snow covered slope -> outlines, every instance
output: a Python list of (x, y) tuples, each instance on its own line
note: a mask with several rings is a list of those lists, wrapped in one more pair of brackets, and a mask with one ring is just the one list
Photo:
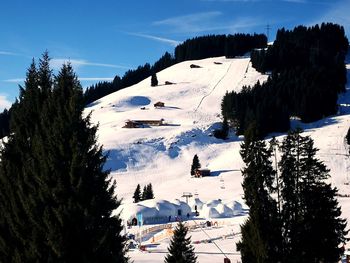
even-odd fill
[[(183, 192), (197, 192), (200, 198), (232, 198), (241, 196), (241, 178), (240, 174), (241, 162), (238, 151), (240, 139), (233, 135), (229, 141), (225, 142), (210, 136), (214, 128), (220, 120), (220, 106), (221, 100), (226, 91), (235, 90), (239, 91), (243, 85), (254, 84), (257, 80), (264, 81), (267, 77), (256, 72), (250, 65), (249, 58), (227, 59), (223, 57), (193, 61), (188, 61), (177, 64), (158, 73), (159, 86), (151, 87), (149, 78), (133, 86), (109, 95), (97, 101), (88, 107), (86, 112), (93, 111), (92, 120), (100, 125), (99, 132), (99, 141), (109, 153), (109, 157), (106, 167), (112, 169), (112, 174), (118, 183), (118, 195), (124, 198), (124, 202), (131, 202), (131, 196), (137, 184), (143, 185), (152, 182), (156, 197), (165, 199), (181, 197)], [(196, 152), (200, 159), (202, 166), (211, 169), (215, 176), (210, 178), (196, 179), (190, 177), (189, 172), (192, 159)], [(127, 119), (134, 120), (162, 120), (169, 125), (144, 128), (123, 128)], [(156, 108), (152, 105), (159, 101), (165, 102), (165, 108)], [(197, 64), (202, 68), (190, 68), (191, 64)], [(166, 81), (174, 83), (173, 85), (163, 85)]]
[[(149, 78), (133, 86), (111, 94), (95, 102), (86, 109), (87, 113), (92, 111), (92, 121), (99, 124), (99, 141), (110, 154), (106, 167), (112, 170), (112, 176), (118, 181), (118, 194), (126, 202), (130, 202), (133, 190), (139, 182), (141, 185), (152, 182), (156, 197), (163, 198), (179, 198), (183, 192), (197, 192), (200, 198), (232, 198), (242, 195), (240, 170), (243, 165), (238, 152), (241, 139), (232, 134), (229, 140), (224, 142), (210, 136), (220, 120), (220, 106), (221, 100), (226, 91), (239, 91), (243, 85), (252, 85), (258, 81), (265, 81), (268, 76), (259, 74), (252, 68), (248, 58), (227, 59), (222, 57), (193, 61), (188, 61), (177, 64), (158, 73), (159, 86), (151, 87)], [(350, 193), (350, 188), (343, 184), (349, 180), (347, 173), (350, 163), (344, 143), (344, 137), (350, 124), (348, 116), (350, 99), (348, 92), (340, 98), (340, 114), (310, 124), (292, 123), (301, 127), (314, 138), (316, 146), (320, 149), (319, 156), (331, 170), (332, 181), (341, 191)], [(214, 177), (198, 179), (190, 178), (189, 171), (194, 154), (198, 154), (202, 166), (213, 170)], [(127, 120), (159, 120), (164, 118), (165, 126), (152, 126), (145, 128), (122, 128)], [(166, 103), (164, 108), (155, 108), (153, 104), (159, 101)], [(191, 68), (190, 64), (196, 64), (202, 68)], [(175, 84), (165, 85), (166, 80)]]
[[(241, 139), (231, 133), (229, 140), (223, 141), (209, 135), (220, 121), (220, 106), (221, 100), (226, 91), (240, 91), (243, 85), (252, 85), (266, 80), (267, 76), (257, 72), (252, 68), (248, 58), (227, 59), (222, 57), (182, 62), (157, 73), (159, 86), (151, 88), (149, 78), (133, 86), (111, 94), (95, 102), (86, 109), (86, 113), (92, 112), (92, 122), (99, 123), (98, 140), (110, 154), (106, 166), (112, 171), (111, 175), (117, 182), (117, 197), (122, 197), (124, 204), (132, 203), (132, 195), (138, 183), (142, 186), (152, 183), (156, 198), (168, 200), (181, 199), (183, 192), (190, 192), (197, 195), (202, 200), (220, 199), (230, 201), (242, 201), (241, 170), (243, 164), (239, 154)], [(350, 85), (339, 100), (340, 105), (339, 114), (308, 125), (295, 121), (291, 125), (302, 127), (315, 141), (316, 147), (320, 149), (319, 156), (331, 170), (331, 182), (339, 188), (341, 194), (350, 194), (350, 161), (344, 139), (350, 124)], [(203, 167), (208, 168), (212, 171), (213, 177), (197, 178), (190, 178), (190, 168), (194, 154), (197, 154)], [(127, 120), (159, 120), (164, 118), (165, 126), (153, 126), (142, 128), (122, 128)], [(339, 201), (343, 207), (343, 214), (350, 222), (350, 198), (340, 197)], [(164, 108), (155, 108), (153, 104), (159, 101), (166, 103)], [(196, 64), (201, 68), (191, 68), (190, 64)], [(279, 139), (283, 139), (284, 134), (277, 134)], [(175, 84), (165, 85), (166, 80)], [(348, 80), (350, 78), (348, 65)]]

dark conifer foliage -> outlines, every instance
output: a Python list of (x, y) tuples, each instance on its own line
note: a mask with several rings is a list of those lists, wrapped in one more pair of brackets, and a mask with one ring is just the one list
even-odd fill
[(0, 207), (2, 212), (0, 216), (0, 257), (11, 262), (126, 262), (124, 239), (120, 234), (122, 228), (120, 218), (110, 215), (119, 205), (114, 193), (115, 185), (107, 180), (108, 173), (102, 169), (106, 158), (102, 153), (102, 149), (96, 142), (96, 127), (90, 125), (89, 117), (82, 118), (84, 103), (82, 89), (70, 65), (64, 65), (57, 77), (53, 78), (49, 65), (49, 58), (46, 52), (39, 64), (38, 71), (33, 63), (28, 71), (25, 87), (21, 89), (20, 99), (14, 108), (11, 123), (13, 132), (1, 152), (0, 175)]
[[(350, 128), (349, 128), (346, 135), (345, 140), (349, 147), (350, 145)], [(348, 153), (349, 155), (350, 153), (350, 152)]]
[(153, 188), (151, 183), (149, 183), (146, 187), (146, 199), (154, 199), (154, 197)]
[(179, 62), (187, 60), (206, 58), (216, 56), (225, 56), (230, 57), (241, 56), (255, 48), (261, 48), (266, 47), (267, 43), (266, 35), (256, 34), (252, 35), (246, 34), (236, 34), (234, 35), (214, 35), (199, 37), (187, 40), (176, 47), (173, 55), (167, 52), (158, 60), (152, 66), (147, 63), (134, 69), (127, 71), (122, 78), (116, 76), (113, 82), (101, 82), (87, 88), (86, 92), (84, 94), (86, 104), (89, 104), (98, 99), (109, 94), (137, 83), (151, 76), (152, 73), (156, 73)]
[(152, 67), (152, 71), (156, 73), (175, 64), (176, 62), (174, 56), (167, 52), (157, 61), (156, 61)]
[(173, 237), (170, 244), (168, 248), (168, 253), (165, 258), (165, 262), (168, 263), (196, 263), (197, 261), (197, 256), (195, 255), (194, 248), (191, 244), (191, 237), (186, 237), (188, 232), (188, 230), (186, 226), (181, 222), (179, 222), (176, 228), (175, 228)]
[(224, 117), (223, 120), (221, 129), (216, 129), (214, 132), (214, 136), (219, 139), (223, 139), (223, 140), (227, 139), (229, 131), (229, 127), (228, 122), (226, 117)]
[(329, 178), (329, 171), (324, 164), (315, 157), (317, 150), (314, 146), (311, 138), (307, 136), (302, 137), (299, 130), (290, 133), (285, 139), (281, 147), (282, 155), (280, 163), (281, 170), (281, 174), (280, 178), (282, 187), (281, 195), (283, 200), (281, 217), (283, 222), (282, 229), (284, 248), (283, 252), (284, 256), (284, 262), (338, 262), (342, 252), (340, 246), (345, 242), (348, 231), (345, 230), (347, 221), (341, 218), (341, 210), (336, 199), (337, 189), (324, 181)]
[(5, 109), (4, 110), (1, 114), (0, 112), (0, 139), (4, 137), (9, 135), (10, 131), (10, 120), (11, 112), (12, 111)]
[(244, 197), (247, 205), (250, 207), (248, 220), (241, 226), (242, 237), (241, 241), (237, 244), (237, 249), (241, 252), (242, 262), (249, 263), (277, 262), (281, 255), (281, 238), (280, 225), (276, 201), (271, 197), (275, 190), (274, 183), (276, 175), (276, 171), (272, 168), (271, 157), (272, 153), (270, 149), (266, 146), (265, 142), (257, 140), (252, 131), (252, 136), (247, 136), (244, 142), (241, 146), (241, 155), (246, 167), (242, 170), (243, 180)]
[(137, 202), (141, 201), (142, 196), (141, 195), (141, 191), (140, 184), (138, 184), (135, 190), (133, 195), (134, 203), (139, 203)]
[(246, 34), (236, 34), (234, 35), (211, 35), (198, 37), (186, 40), (175, 48), (175, 56), (176, 62), (181, 62), (187, 60), (193, 60), (202, 59), (210, 57), (225, 56), (231, 58), (238, 56), (241, 56), (255, 48), (265, 48), (267, 44), (267, 39), (265, 35), (261, 34), (256, 34), (252, 35)]
[(147, 184), (147, 185), (143, 187), (142, 195), (141, 196), (141, 197), (142, 202), (143, 200), (154, 199), (154, 197), (153, 188), (151, 183)]
[(143, 189), (141, 197), (142, 202), (144, 200), (147, 200), (147, 186), (144, 186)]
[(193, 161), (192, 162), (190, 174), (193, 176), (195, 174), (195, 170), (201, 168), (201, 165), (197, 154), (195, 154), (193, 158)]
[(291, 31), (282, 29), (278, 31), (274, 44), (267, 49), (257, 50), (251, 53), (252, 65), (261, 72), (273, 71), (268, 80), (262, 84), (258, 83), (252, 87), (244, 87), (241, 93), (232, 92), (225, 95), (222, 102), (222, 114), (231, 121), (239, 134), (243, 134), (250, 122), (255, 121), (259, 129), (261, 137), (270, 132), (283, 132), (289, 130), (289, 116), (296, 116), (305, 122), (311, 122), (336, 113), (337, 109), (337, 98), (339, 93), (345, 91), (346, 77), (346, 71), (344, 62), (348, 47), (348, 41), (345, 35), (343, 27), (333, 24), (323, 24), (308, 28), (300, 26)]
[(256, 140), (256, 133), (253, 126), (249, 128), (250, 132), (241, 147), (241, 156), (246, 165), (242, 172), (244, 178), (243, 185), (245, 201), (250, 208), (248, 219), (241, 228), (242, 234), (242, 240), (236, 246), (241, 252), (243, 263), (260, 262), (279, 262), (292, 263), (323, 262), (338, 262), (342, 252), (341, 247), (347, 239), (346, 220), (341, 218), (341, 210), (336, 198), (337, 189), (325, 182), (329, 177), (329, 171), (324, 164), (315, 157), (317, 150), (314, 146), (311, 138), (307, 136), (303, 137), (300, 130), (290, 132), (280, 147), (282, 155), (279, 164), (279, 177), (271, 166), (271, 149), (277, 145), (276, 139), (271, 141), (271, 145), (268, 149), (264, 142)]
[(119, 90), (121, 87), (121, 79), (117, 76), (116, 75), (113, 82), (106, 82), (108, 81), (99, 82), (96, 84), (90, 86), (85, 90), (84, 95), (84, 100), (86, 105), (87, 105), (107, 95)]
[(151, 85), (152, 87), (157, 86), (158, 86), (158, 81), (156, 73), (153, 73), (151, 77)]

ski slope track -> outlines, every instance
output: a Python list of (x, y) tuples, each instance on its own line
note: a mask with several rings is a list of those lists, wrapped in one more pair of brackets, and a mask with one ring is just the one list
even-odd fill
[[(200, 60), (182, 62), (157, 73), (159, 85), (152, 88), (150, 77), (135, 85), (113, 93), (93, 103), (86, 108), (85, 114), (92, 112), (92, 123), (99, 124), (98, 137), (99, 142), (109, 154), (105, 168), (111, 170), (111, 177), (117, 181), (117, 198), (123, 198), (123, 206), (132, 205), (132, 196), (137, 184), (144, 185), (152, 183), (156, 199), (172, 200), (177, 199), (185, 200), (181, 197), (185, 191), (194, 194), (204, 202), (216, 199), (244, 202), (243, 197), (241, 169), (243, 165), (239, 152), (242, 138), (230, 133), (229, 140), (223, 141), (211, 136), (214, 129), (220, 126), (220, 106), (222, 98), (227, 91), (240, 91), (244, 85), (254, 85), (257, 81), (264, 82), (268, 76), (260, 74), (251, 66), (250, 59), (245, 57), (233, 59), (219, 57)], [(316, 122), (305, 124), (298, 121), (292, 121), (292, 127), (302, 127), (315, 141), (315, 146), (319, 149), (318, 156), (330, 170), (332, 184), (338, 188), (340, 194), (350, 194), (350, 160), (344, 138), (350, 125), (350, 84), (339, 98), (339, 113)], [(235, 249), (235, 244), (239, 239), (239, 235), (232, 235), (228, 239), (221, 238), (227, 235), (239, 232), (239, 224), (244, 222), (245, 216), (222, 219), (226, 223), (220, 228), (207, 230), (210, 235), (218, 238), (216, 242), (234, 263), (241, 258)], [(165, 239), (147, 252), (131, 251), (130, 255), (134, 262), (163, 262), (170, 239)], [(200, 262), (223, 262), (223, 257), (215, 246), (209, 243), (194, 244)], [(203, 168), (210, 168), (212, 177), (190, 178), (190, 168), (194, 154), (197, 154)], [(123, 128), (127, 120), (159, 120), (164, 118), (165, 126), (150, 126), (142, 128)], [(339, 202), (342, 206), (343, 215), (350, 223), (350, 197), (339, 197)], [(191, 231), (192, 241), (205, 239), (206, 235), (200, 230)], [(164, 107), (156, 108), (152, 105), (159, 101), (164, 102)], [(281, 141), (285, 134), (273, 134)], [(347, 65), (348, 79), (350, 79), (350, 66)], [(191, 68), (190, 64), (196, 64), (201, 68)], [(166, 80), (174, 84), (165, 85)]]

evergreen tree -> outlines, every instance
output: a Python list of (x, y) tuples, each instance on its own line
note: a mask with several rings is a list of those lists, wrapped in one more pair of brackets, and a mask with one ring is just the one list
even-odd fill
[(271, 197), (274, 191), (275, 172), (272, 167), (271, 157), (272, 155), (271, 150), (267, 148), (265, 142), (257, 140), (252, 131), (252, 135), (247, 137), (241, 147), (241, 156), (246, 165), (242, 171), (243, 181), (244, 196), (246, 204), (250, 207), (248, 220), (241, 226), (242, 237), (241, 241), (237, 244), (237, 248), (241, 253), (242, 263), (249, 263), (278, 262), (280, 255), (281, 242), (279, 216), (277, 209), (276, 201)]
[[(6, 258), (10, 262), (35, 262), (47, 259), (47, 244), (45, 236), (46, 232), (43, 228), (43, 207), (45, 207), (45, 196), (39, 192), (43, 186), (40, 177), (42, 172), (38, 165), (38, 160), (34, 158), (35, 136), (41, 130), (40, 123), (43, 113), (43, 109), (45, 102), (48, 98), (52, 82), (51, 77), (51, 72), (46, 68), (50, 60), (46, 52), (39, 64), (39, 71), (33, 61), (27, 72), (24, 88), (20, 87), (20, 93), (19, 100), (14, 105), (10, 124), (12, 133), (8, 136), (8, 141), (1, 150), (0, 175), (0, 210), (2, 211), (0, 217), (0, 258)], [(43, 87), (39, 86), (39, 82)]]
[(194, 248), (191, 244), (191, 237), (186, 238), (188, 231), (187, 227), (181, 222), (180, 221), (174, 231), (174, 235), (168, 248), (168, 253), (165, 258), (165, 262), (168, 263), (193, 263), (197, 262), (197, 257), (194, 252)]
[(158, 85), (158, 81), (156, 73), (153, 73), (151, 77), (151, 86), (153, 87)]
[(150, 182), (146, 187), (146, 199), (154, 199), (154, 195), (152, 185)]
[(96, 133), (97, 127), (91, 126), (89, 117), (83, 118), (84, 105), (81, 87), (70, 65), (64, 65), (55, 80), (53, 80), (47, 52), (39, 62), (39, 70), (32, 64), (28, 71), (25, 87), (21, 89), (20, 99), (15, 108), (12, 120), (13, 132), (1, 151), (0, 174), (0, 207), (2, 212), (0, 216), (0, 257), (12, 262), (127, 262), (125, 255), (125, 238), (120, 235), (122, 228), (120, 219), (110, 214), (120, 205), (114, 196), (115, 185), (107, 180), (108, 173), (102, 169), (106, 158), (102, 153), (102, 148), (96, 144)]
[(223, 140), (227, 139), (229, 130), (229, 126), (228, 123), (227, 118), (228, 117), (224, 116), (221, 129), (216, 130), (214, 131), (214, 135), (216, 138), (223, 139)]
[(0, 114), (0, 139), (4, 137), (9, 135), (10, 131), (10, 125), (11, 107), (10, 110), (4, 109), (5, 110), (1, 113)]
[(138, 184), (136, 188), (133, 196), (134, 202), (135, 203), (139, 203), (137, 202), (141, 201), (141, 193), (140, 184)]
[(141, 201), (146, 200), (147, 200), (147, 186), (144, 186), (143, 189), (141, 199)]
[[(346, 135), (345, 140), (348, 146), (350, 146), (350, 128), (349, 128)], [(349, 153), (350, 155), (350, 151), (349, 149)]]
[(341, 211), (336, 198), (337, 189), (330, 187), (332, 186), (324, 181), (329, 178), (329, 171), (324, 164), (315, 157), (317, 150), (313, 145), (313, 141), (309, 136), (302, 137), (299, 129), (290, 133), (285, 139), (281, 147), (282, 151), (282, 155), (280, 163), (281, 170), (282, 198), (282, 229), (284, 249), (283, 253), (285, 257), (283, 262), (338, 262), (341, 252), (340, 245), (345, 242), (347, 233), (346, 229), (346, 221), (340, 217)]
[(195, 174), (195, 170), (201, 168), (201, 165), (198, 157), (196, 153), (193, 158), (193, 161), (191, 167), (191, 175), (194, 175)]

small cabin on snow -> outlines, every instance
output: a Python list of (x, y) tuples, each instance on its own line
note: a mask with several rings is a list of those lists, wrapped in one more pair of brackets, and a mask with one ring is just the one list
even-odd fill
[(162, 107), (166, 106), (165, 105), (164, 102), (158, 101), (160, 102), (156, 102), (154, 105), (155, 108)]
[(194, 174), (195, 172), (194, 177), (200, 178), (198, 177), (204, 177), (209, 176), (212, 174), (209, 172), (212, 172), (208, 169), (195, 169)]
[(140, 128), (144, 127), (148, 125), (149, 126), (160, 126), (164, 125), (164, 119), (159, 119), (161, 120), (127, 120), (124, 125), (123, 128)]

